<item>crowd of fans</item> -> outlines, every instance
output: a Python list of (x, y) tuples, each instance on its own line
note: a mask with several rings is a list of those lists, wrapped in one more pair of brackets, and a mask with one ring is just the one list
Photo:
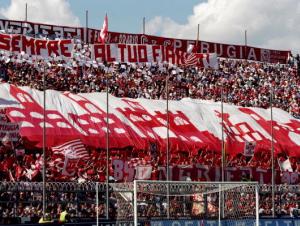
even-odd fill
[[(105, 91), (108, 84), (108, 92), (117, 97), (163, 99), (167, 98), (166, 79), (168, 79), (168, 91), (169, 99), (178, 100), (186, 97), (218, 101), (222, 98), (224, 102), (240, 106), (269, 108), (271, 101), (274, 106), (287, 111), (296, 118), (300, 118), (300, 77), (297, 70), (297, 58), (291, 58), (287, 65), (271, 64), (241, 60), (220, 59), (220, 65), (218, 70), (193, 67), (177, 67), (173, 65), (165, 64), (105, 63), (98, 63), (89, 59), (89, 46), (77, 40), (75, 46), (75, 52), (73, 58), (68, 60), (55, 56), (48, 60), (34, 59), (23, 53), (16, 55), (0, 52), (0, 82), (13, 84), (19, 86), (28, 86), (39, 90), (43, 89), (43, 76), (45, 76), (45, 88), (76, 93)], [(10, 181), (42, 181), (41, 162), (42, 154), (41, 150), (30, 150), (25, 147), (21, 139), (17, 142), (0, 142), (0, 178), (1, 182)], [(89, 149), (90, 160), (77, 169), (73, 176), (63, 176), (57, 171), (55, 162), (51, 161), (51, 152), (47, 153), (47, 168), (46, 175), (48, 181), (71, 181), (82, 182), (95, 181), (104, 182), (106, 178), (106, 150)], [(109, 168), (109, 175), (114, 177), (114, 169), (112, 163), (113, 159), (137, 160), (142, 165), (151, 164), (153, 168), (151, 179), (157, 179), (158, 166), (166, 166), (164, 154), (158, 152), (154, 157), (150, 150), (136, 150), (132, 148), (121, 150), (114, 150), (110, 151)], [(15, 199), (22, 200), (27, 194), (19, 193), (0, 192), (0, 202), (12, 201), (6, 209), (0, 204), (0, 218), (16, 216), (33, 217), (40, 215), (41, 203), (36, 200), (25, 202), (18, 206), (14, 205)], [(198, 163), (212, 167), (221, 166), (221, 155), (213, 150), (200, 150), (196, 153), (179, 152), (171, 155), (170, 165), (189, 165)], [(254, 157), (248, 158), (242, 155), (227, 157), (227, 166), (243, 167), (248, 166), (265, 169), (271, 169), (270, 153), (255, 153)], [(295, 193), (284, 193), (275, 197), (286, 202), (275, 210), (289, 215), (290, 208), (296, 208), (300, 195)], [(61, 197), (60, 201), (76, 200), (76, 216), (87, 217), (93, 217), (93, 210), (90, 214), (81, 212), (95, 208), (94, 204), (78, 203), (78, 197), (72, 194)], [(262, 195), (260, 212), (267, 215), (271, 214), (270, 193)], [(290, 158), (293, 170), (299, 173), (300, 159)], [(57, 216), (59, 208), (59, 201), (50, 208), (53, 218)], [(288, 158), (283, 154), (277, 157), (282, 160)], [(277, 160), (274, 168), (279, 169)], [(51, 201), (59, 197), (52, 196)], [(104, 214), (104, 207), (99, 210)], [(75, 209), (75, 205), (69, 208)]]
[(216, 101), (220, 101), (222, 92), (224, 102), (242, 106), (266, 108), (270, 106), (271, 93), (273, 93), (272, 102), (274, 106), (289, 112), (296, 117), (300, 117), (299, 104), (299, 86), (300, 80), (297, 71), (298, 57), (291, 58), (288, 64), (272, 64), (242, 60), (220, 59), (218, 70), (214, 70), (194, 67), (178, 67), (167, 64), (147, 64), (125, 63), (121, 64), (116, 62), (110, 64), (97, 62), (90, 59), (89, 46), (76, 40), (74, 55), (72, 59), (65, 59), (55, 56), (46, 60), (34, 59), (24, 53), (17, 55), (10, 55), (6, 53), (0, 53), (0, 81), (7, 82), (20, 86), (29, 86), (39, 90), (43, 89), (42, 75), (46, 74), (46, 89), (53, 89), (61, 91), (70, 91), (75, 93), (90, 92), (100, 92), (106, 90), (106, 75), (108, 75), (109, 92), (118, 97), (157, 99), (166, 99), (166, 78), (169, 77), (169, 99), (178, 100), (186, 97)]

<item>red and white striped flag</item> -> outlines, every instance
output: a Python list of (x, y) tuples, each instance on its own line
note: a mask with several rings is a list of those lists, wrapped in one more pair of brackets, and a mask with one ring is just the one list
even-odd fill
[(52, 147), (53, 154), (63, 155), (69, 159), (80, 159), (85, 160), (89, 159), (89, 155), (86, 149), (80, 139), (75, 140), (71, 141), (55, 147)]
[(190, 53), (190, 55), (189, 53), (187, 57), (186, 57), (184, 66), (194, 66), (198, 64), (199, 62), (199, 60), (196, 53)]
[(108, 33), (108, 18), (106, 13), (102, 28), (100, 32), (100, 34), (98, 38), (98, 42), (102, 43), (103, 44), (105, 43), (105, 39)]
[(208, 54), (200, 53), (196, 53), (192, 52), (186, 54), (185, 57), (183, 61), (183, 66), (195, 66), (203, 68), (207, 68), (218, 69), (219, 65), (217, 57), (217, 54), (213, 53), (206, 53)]

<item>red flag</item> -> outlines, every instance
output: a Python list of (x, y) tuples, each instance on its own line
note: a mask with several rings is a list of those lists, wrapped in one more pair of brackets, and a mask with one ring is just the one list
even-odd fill
[(52, 147), (53, 153), (53, 154), (62, 155), (69, 159), (80, 159), (85, 160), (89, 159), (89, 155), (82, 142), (80, 142), (82, 141), (78, 139), (76, 140), (70, 141), (64, 144), (54, 147)]
[(100, 32), (100, 34), (98, 38), (98, 42), (102, 43), (103, 44), (105, 43), (105, 39), (108, 33), (108, 18), (106, 13), (102, 28)]

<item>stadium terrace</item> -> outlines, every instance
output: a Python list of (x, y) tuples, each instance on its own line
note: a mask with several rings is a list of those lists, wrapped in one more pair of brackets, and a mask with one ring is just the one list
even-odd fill
[[(220, 194), (224, 194), (226, 225), (235, 225), (237, 219), (245, 219), (245, 225), (252, 225), (258, 216), (270, 216), (275, 212), (276, 216), (298, 216), (300, 169), (300, 96), (299, 57), (288, 57), (290, 51), (276, 51), (244, 46), (199, 42), (199, 49), (207, 53), (200, 56), (202, 64), (187, 58), (186, 52), (189, 41), (137, 34), (134, 43), (120, 43), (120, 38), (128, 42), (130, 34), (108, 32), (105, 44), (90, 43), (86, 40), (96, 40), (99, 32), (92, 29), (66, 27), (0, 20), (0, 27), (10, 28), (18, 34), (0, 34), (0, 70), (0, 224), (31, 221), (36, 223), (43, 211), (41, 197), (46, 196), (47, 214), (57, 220), (64, 207), (74, 221), (109, 217), (114, 220), (133, 220), (133, 215), (146, 219), (196, 219), (190, 225), (217, 225), (217, 221), (206, 221), (220, 217)], [(213, 67), (212, 51), (225, 58), (217, 59), (217, 68)], [(148, 180), (143, 184), (133, 186), (133, 180)], [(224, 186), (215, 182), (223, 179), (230, 184)], [(184, 225), (187, 221), (173, 221), (174, 225)], [(159, 221), (163, 225), (170, 225), (168, 221)], [(228, 58), (245, 58), (249, 59), (232, 60)], [(133, 204), (133, 193), (138, 203)], [(37, 38), (26, 36), (28, 32)], [(272, 148), (272, 138), (276, 141)], [(138, 213), (133, 213), (134, 205)], [(270, 108), (274, 115), (271, 119)], [(274, 207), (270, 200), (275, 200)], [(258, 181), (259, 185), (250, 181)]]

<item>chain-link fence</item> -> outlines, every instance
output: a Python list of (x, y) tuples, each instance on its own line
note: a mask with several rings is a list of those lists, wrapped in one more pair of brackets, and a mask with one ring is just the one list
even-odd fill
[[(60, 182), (46, 182), (46, 211), (51, 215), (52, 219), (58, 219), (60, 211), (64, 208), (67, 208), (71, 218), (74, 221), (86, 220), (95, 221), (96, 217), (96, 185), (98, 185), (98, 215), (99, 219), (106, 219), (106, 200), (107, 196), (105, 183), (100, 183), (90, 182), (86, 183)], [(0, 223), (9, 223), (25, 221), (31, 221), (35, 222), (42, 216), (42, 198), (43, 182), (0, 182)], [(276, 216), (289, 216), (298, 209), (300, 198), (300, 185), (277, 185), (275, 188), (275, 208)], [(116, 193), (116, 187), (122, 187), (123, 191), (123, 195), (130, 198), (133, 193), (132, 186), (125, 186), (121, 184), (110, 184), (108, 197), (109, 201), (109, 219), (120, 219), (117, 209), (118, 205), (117, 201), (119, 193)], [(259, 212), (261, 216), (272, 216), (272, 190), (270, 185), (260, 185), (259, 192), (260, 199), (259, 202)], [(188, 206), (189, 204), (185, 198), (177, 199), (177, 206)], [(187, 211), (182, 211), (183, 217), (187, 218), (192, 217)], [(204, 203), (210, 200), (203, 200)]]

